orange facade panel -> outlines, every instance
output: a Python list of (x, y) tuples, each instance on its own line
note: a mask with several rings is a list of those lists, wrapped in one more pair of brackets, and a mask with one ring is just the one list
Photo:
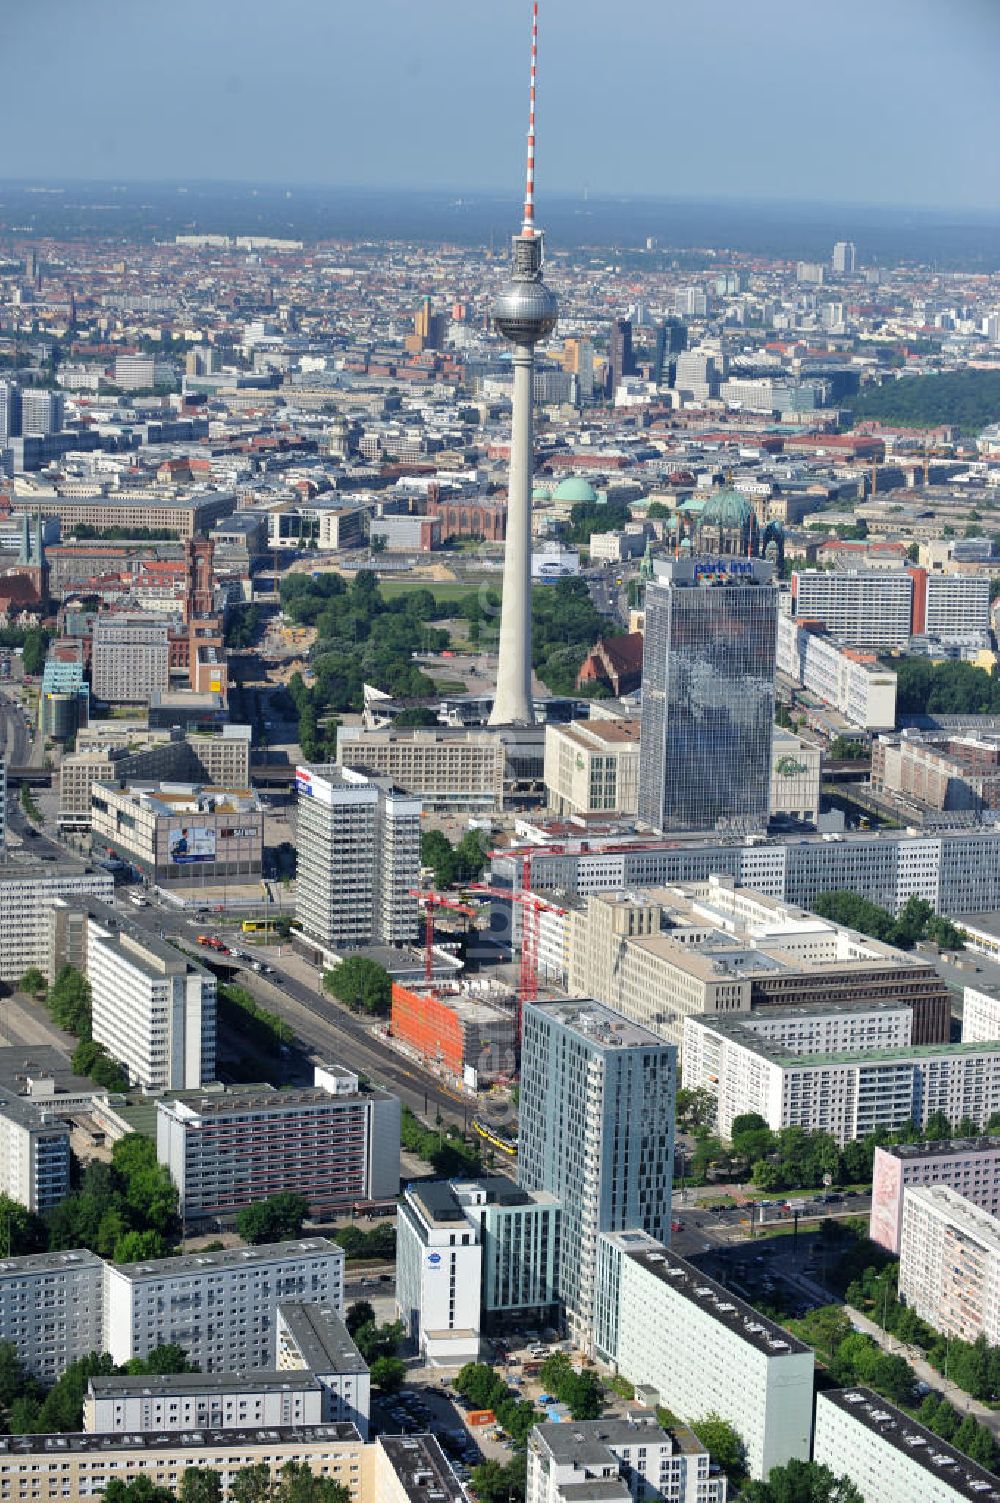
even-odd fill
[(417, 1050), (428, 1059), (442, 1064), (459, 1077), (464, 1070), (464, 1028), (455, 1011), (442, 999), (429, 992), (413, 992), (395, 982), (392, 989), (391, 1025), (393, 1035)]

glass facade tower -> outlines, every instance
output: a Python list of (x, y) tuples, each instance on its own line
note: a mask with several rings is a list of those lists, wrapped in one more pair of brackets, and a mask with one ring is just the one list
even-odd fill
[(716, 559), (684, 558), (658, 565), (646, 591), (639, 799), (639, 818), (659, 831), (715, 831), (739, 834), (765, 830), (768, 821), (778, 599), (769, 561), (728, 557)]

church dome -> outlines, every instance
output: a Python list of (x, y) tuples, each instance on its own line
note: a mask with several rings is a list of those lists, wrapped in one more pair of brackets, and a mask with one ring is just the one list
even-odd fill
[(560, 502), (579, 503), (594, 503), (600, 499), (594, 487), (585, 479), (578, 477), (568, 477), (559, 482), (553, 494), (553, 499)]
[(701, 525), (720, 527), (724, 529), (737, 530), (746, 527), (753, 517), (752, 508), (743, 495), (732, 489), (723, 489), (713, 494), (707, 502), (700, 518)]

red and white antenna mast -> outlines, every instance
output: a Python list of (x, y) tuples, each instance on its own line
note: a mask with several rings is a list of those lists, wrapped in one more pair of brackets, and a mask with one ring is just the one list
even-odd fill
[(534, 214), (536, 116), (537, 50), (539, 0), (533, 0), (530, 76), (529, 113), (526, 184), (522, 233), (526, 237), (531, 237), (535, 235)]

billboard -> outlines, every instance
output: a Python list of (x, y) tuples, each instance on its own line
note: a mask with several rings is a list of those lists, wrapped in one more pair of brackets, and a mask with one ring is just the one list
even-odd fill
[(168, 849), (169, 859), (172, 864), (186, 864), (214, 860), (216, 855), (216, 833), (214, 828), (195, 826), (185, 826), (169, 832), (168, 839)]

